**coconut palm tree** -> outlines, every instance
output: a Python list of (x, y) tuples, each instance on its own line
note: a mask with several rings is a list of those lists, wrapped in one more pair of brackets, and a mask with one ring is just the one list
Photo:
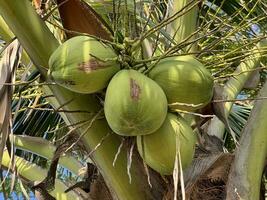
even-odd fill
[[(265, 14), (266, 2), (256, 0), (242, 1), (219, 1), (215, 0), (205, 1), (190, 0), (158, 1), (99, 1), (59, 0), (55, 1), (23, 0), (16, 1), (0, 0), (0, 36), (2, 40), (0, 86), (0, 128), (1, 132), (0, 159), (3, 167), (13, 172), (12, 186), (16, 177), (35, 193), (36, 197), (42, 199), (125, 199), (129, 200), (144, 199), (176, 199), (180, 198), (195, 199), (259, 199), (262, 194), (262, 175), (264, 170), (267, 150), (267, 137), (264, 133), (267, 128), (264, 122), (267, 117), (267, 104), (264, 100), (267, 95), (265, 58), (265, 25), (267, 20)], [(49, 58), (62, 42), (78, 35), (87, 35), (110, 46), (117, 52), (121, 68), (141, 69), (145, 74), (164, 58), (182, 55), (194, 55), (212, 74), (215, 82), (213, 100), (204, 108), (195, 112), (177, 111), (191, 124), (199, 138), (195, 158), (190, 167), (183, 171), (179, 168), (178, 158), (172, 176), (163, 176), (146, 165), (136, 150), (135, 137), (123, 137), (113, 133), (106, 121), (103, 112), (105, 90), (94, 94), (82, 94), (71, 91), (55, 83), (48, 74)], [(27, 190), (22, 186), (22, 191), (27, 197)], [(245, 99), (240, 100), (240, 94), (245, 94)], [(244, 88), (254, 84), (250, 91)], [(84, 49), (76, 49), (82, 53)]]

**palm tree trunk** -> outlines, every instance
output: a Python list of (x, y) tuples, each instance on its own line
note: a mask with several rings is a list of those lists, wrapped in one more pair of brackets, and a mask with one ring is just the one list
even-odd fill
[[(267, 128), (267, 103), (266, 99), (261, 101), (257, 101), (251, 113), (248, 121), (241, 136), (240, 145), (237, 149), (235, 155), (235, 159), (230, 172), (227, 187), (227, 199), (237, 199), (254, 200), (259, 199), (260, 189), (262, 174), (267, 156), (267, 136), (266, 132)], [(259, 97), (267, 97), (267, 82), (261, 90)]]

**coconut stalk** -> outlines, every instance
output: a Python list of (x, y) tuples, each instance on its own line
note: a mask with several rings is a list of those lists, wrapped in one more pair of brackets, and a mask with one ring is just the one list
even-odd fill
[[(170, 29), (171, 33), (171, 35), (178, 44), (185, 40), (190, 41), (194, 39), (196, 35), (193, 33), (196, 31), (198, 18), (198, 13), (199, 9), (197, 4), (195, 3), (198, 1), (186, 0), (173, 0), (173, 5), (169, 5), (170, 12), (170, 16), (171, 16), (180, 11), (183, 9), (183, 15), (175, 20), (171, 23), (170, 23), (168, 28)], [(194, 51), (195, 46), (194, 45), (190, 45), (185, 48), (186, 51), (190, 52)]]
[[(52, 160), (54, 152), (55, 152), (56, 148), (53, 144), (46, 140), (42, 138), (38, 137), (34, 137), (22, 135), (13, 135), (12, 141), (14, 141), (14, 146), (17, 148), (28, 151), (32, 152), (49, 160)], [(59, 164), (68, 169), (77, 175), (79, 174), (79, 170), (83, 167), (83, 165), (73, 157), (69, 155), (63, 155), (65, 156), (61, 156), (59, 160)]]
[[(240, 145), (237, 149), (235, 155), (235, 159), (232, 165), (227, 185), (227, 199), (237, 199), (252, 200), (259, 199), (260, 189), (262, 174), (267, 156), (267, 136), (266, 132), (267, 128), (267, 101), (265, 100), (256, 102), (254, 107), (251, 112), (250, 116), (241, 136)], [(264, 86), (260, 92), (259, 97), (267, 97), (267, 82)]]
[[(1, 39), (5, 41), (7, 43), (9, 42), (15, 37), (11, 30), (10, 30), (8, 26), (5, 22), (1, 15), (0, 16), (0, 33)], [(24, 64), (28, 64), (29, 62), (30, 61), (28, 56), (24, 50), (22, 52), (22, 57), (21, 59)]]
[[(156, 185), (157, 190), (152, 190), (145, 180), (146, 175), (142, 165), (134, 158), (131, 166), (132, 178), (132, 183), (129, 182), (129, 178), (127, 173), (126, 150), (122, 149), (115, 166), (112, 165), (115, 156), (120, 144), (120, 138), (112, 133), (104, 119), (97, 120), (92, 123), (90, 128), (83, 126), (75, 131), (82, 137), (82, 140), (88, 152), (92, 150), (102, 141), (103, 136), (110, 135), (105, 138), (105, 142), (91, 155), (93, 160), (102, 174), (107, 185), (108, 185), (114, 199), (134, 200), (151, 199), (161, 199), (161, 195), (160, 191), (161, 185)], [(10, 28), (17, 37), (34, 63), (38, 68), (42, 74), (46, 77), (46, 69), (48, 65), (48, 59), (58, 45), (58, 42), (40, 18), (27, 0), (10, 1), (8, 0), (0, 0), (0, 13)], [(43, 88), (48, 96), (51, 90), (55, 97), (52, 102), (54, 107), (66, 104), (62, 109), (69, 110), (80, 110), (88, 112), (65, 113), (65, 119), (67, 124), (74, 124), (78, 122), (92, 120), (92, 113), (99, 113), (100, 106), (96, 98), (90, 95), (80, 95), (69, 91), (58, 86), (51, 86)]]
[[(234, 74), (238, 74), (233, 77), (230, 78), (224, 86), (223, 89), (222, 93), (223, 93), (224, 100), (231, 100), (236, 99), (237, 95), (240, 93), (244, 86), (246, 82), (250, 77), (253, 72), (253, 68), (254, 70), (259, 64), (262, 59), (262, 55), (264, 55), (267, 47), (267, 42), (264, 38), (264, 40), (260, 41), (251, 51), (250, 55), (246, 57), (244, 61), (242, 61), (235, 71)], [(218, 138), (223, 139), (225, 128), (225, 124), (216, 117), (214, 117), (211, 121), (211, 122), (208, 128), (208, 134), (217, 136)], [(226, 118), (229, 116), (233, 103), (234, 102), (227, 102), (223, 104), (224, 113)]]
[[(28, 9), (33, 9), (29, 2), (28, 8), (23, 1), (10, 2), (2, 0), (0, 2), (0, 13), (10, 29), (13, 33), (20, 41), (21, 44), (32, 60), (34, 60), (36, 66), (38, 66), (42, 74), (46, 74), (47, 61), (52, 53), (58, 46), (58, 42), (52, 34), (48, 28), (42, 29), (39, 22), (41, 21), (34, 10), (32, 12)], [(43, 31), (39, 31), (38, 35), (34, 34), (28, 34), (25, 30), (29, 30), (28, 32), (33, 32), (33, 29), (37, 29), (38, 26)], [(45, 39), (40, 40), (40, 35), (46, 35), (49, 40), (45, 41)], [(16, 4), (16, 6), (11, 6), (12, 4)], [(18, 29), (22, 31), (13, 31)], [(42, 51), (41, 49), (46, 49), (46, 51)], [(17, 11), (21, 9), (21, 12)], [(23, 38), (23, 40), (19, 39)]]
[(13, 33), (12, 33), (2, 17), (0, 15), (0, 33), (1, 39), (8, 42), (10, 40), (14, 37), (15, 37)]
[[(41, 181), (46, 177), (47, 171), (41, 168), (36, 165), (29, 162), (23, 159), (24, 158), (15, 157), (16, 171), (23, 180), (35, 182), (36, 181)], [(80, 199), (78, 194), (74, 193), (76, 192), (71, 191), (67, 193), (63, 192), (67, 189), (67, 186), (62, 182), (58, 179), (56, 179), (55, 182), (55, 188), (50, 191), (49, 192), (50, 195), (54, 197), (58, 200), (67, 200)], [(3, 157), (1, 165), (5, 168), (7, 169), (9, 168), (11, 164), (11, 160), (7, 151), (4, 151)]]

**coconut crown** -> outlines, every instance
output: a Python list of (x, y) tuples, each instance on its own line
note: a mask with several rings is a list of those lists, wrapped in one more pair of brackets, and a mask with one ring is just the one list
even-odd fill
[(167, 97), (170, 108), (175, 109), (189, 111), (194, 111), (207, 105), (210, 101), (213, 95), (213, 78), (208, 70), (198, 61), (192, 56), (176, 56), (174, 57), (166, 58), (161, 60), (150, 72), (149, 77), (159, 84), (165, 93)]
[(49, 60), (49, 73), (50, 78), (60, 85), (75, 92), (82, 93), (93, 93), (105, 88), (111, 78), (120, 68), (118, 63), (116, 63), (115, 58), (117, 57), (115, 53), (111, 47), (102, 43), (91, 37), (85, 36), (78, 36), (70, 39), (65, 42), (56, 49), (51, 56)]

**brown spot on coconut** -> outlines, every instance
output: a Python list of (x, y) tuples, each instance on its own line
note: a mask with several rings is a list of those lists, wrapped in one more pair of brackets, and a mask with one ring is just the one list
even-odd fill
[(105, 116), (109, 125), (114, 132), (120, 135), (127, 136), (146, 135), (151, 133), (157, 130), (162, 124), (165, 119), (167, 112), (167, 100), (165, 95), (161, 88), (151, 79), (147, 77), (139, 72), (135, 70), (121, 70), (113, 77), (108, 86), (105, 99), (104, 108)]
[(139, 95), (141, 91), (141, 88), (140, 87), (134, 79), (130, 78), (130, 94), (132, 99), (135, 100), (139, 100)]
[(84, 62), (79, 63), (78, 65), (78, 69), (85, 72), (85, 73), (89, 73), (99, 69), (103, 69), (109, 66), (107, 65), (103, 62), (95, 59), (91, 59), (91, 60)]

